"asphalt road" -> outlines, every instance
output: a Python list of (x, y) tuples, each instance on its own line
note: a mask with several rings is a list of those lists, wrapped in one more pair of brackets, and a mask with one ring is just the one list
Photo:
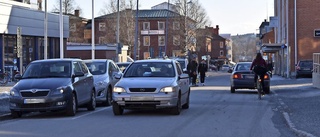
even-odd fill
[[(271, 94), (264, 96), (262, 100), (258, 100), (255, 90), (241, 90), (233, 94), (230, 93), (229, 73), (214, 72), (208, 74), (206, 81), (206, 86), (192, 87), (191, 100), (190, 109), (182, 111), (181, 115), (177, 116), (173, 116), (162, 110), (152, 111), (134, 111), (126, 110), (123, 116), (113, 116), (112, 107), (99, 107), (96, 111), (90, 112), (84, 109), (80, 109), (75, 117), (67, 117), (58, 113), (35, 113), (27, 114), (19, 119), (12, 119), (8, 117), (0, 117), (0, 136), (86, 136), (115, 136), (164, 137), (172, 136), (176, 137), (180, 136), (187, 137), (215, 136), (226, 137), (232, 136), (243, 137), (254, 137), (258, 136), (275, 137), (292, 137), (296, 136), (313, 137), (320, 136), (319, 130), (320, 122), (318, 105), (320, 96), (319, 89), (313, 88), (311, 84), (311, 78), (291, 79), (285, 79), (278, 76), (274, 76), (271, 81)], [(4, 113), (8, 112), (8, 99), (6, 98), (0, 101), (1, 108)]]

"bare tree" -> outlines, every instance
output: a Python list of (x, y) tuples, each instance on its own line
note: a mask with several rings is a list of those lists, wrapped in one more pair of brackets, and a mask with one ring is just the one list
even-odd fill
[[(131, 53), (130, 51), (132, 48), (134, 44), (135, 21), (135, 16), (133, 10), (136, 4), (133, 0), (120, 0), (119, 3), (120, 3), (119, 10), (120, 10), (119, 37), (120, 43), (124, 44), (129, 46), (129, 54)], [(117, 0), (110, 0), (109, 3), (105, 3), (105, 4), (104, 8), (100, 10), (100, 14), (105, 16), (106, 27), (108, 31), (105, 36), (107, 36), (105, 38), (106, 42), (111, 43), (116, 43), (116, 37), (117, 27), (116, 29), (117, 21)], [(112, 36), (109, 35), (114, 35)]]
[(207, 15), (206, 11), (205, 10), (201, 5), (198, 0), (191, 0), (193, 1), (185, 0), (174, 0), (175, 5), (176, 3), (175, 11), (181, 15), (181, 18), (179, 19), (180, 25), (183, 30), (181, 30), (182, 34), (181, 33), (182, 37), (186, 37), (186, 41), (181, 45), (187, 45), (189, 50), (190, 49), (195, 49), (196, 38), (197, 36), (198, 30), (200, 30), (200, 28), (204, 28), (206, 26), (210, 26), (211, 24), (210, 19)]
[[(63, 14), (73, 14), (75, 9), (75, 3), (76, 5), (75, 0), (62, 0), (62, 10)], [(55, 4), (52, 10), (52, 12), (59, 12), (60, 10), (60, 0), (56, 0), (56, 6)]]

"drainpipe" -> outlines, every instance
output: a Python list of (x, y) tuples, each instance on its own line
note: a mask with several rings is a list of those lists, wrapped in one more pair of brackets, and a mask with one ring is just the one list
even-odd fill
[(294, 19), (295, 23), (295, 27), (294, 25), (295, 29), (294, 27), (295, 33), (294, 31), (295, 35), (295, 66), (297, 63), (297, 51), (298, 53), (297, 48), (297, 6), (296, 8), (297, 3), (296, 2), (298, 1), (295, 0), (294, 3), (294, 11), (295, 9), (294, 14), (295, 18), (294, 16), (295, 21)]
[(289, 55), (290, 50), (289, 47), (290, 49), (289, 42), (289, 37), (288, 39), (289, 35), (289, 24), (288, 26), (289, 22), (289, 18), (288, 20), (289, 13), (288, 13), (289, 11), (288, 0), (286, 0), (286, 25), (287, 29), (286, 34), (287, 32), (286, 37), (287, 51), (287, 78), (289, 78), (290, 61), (290, 53)]

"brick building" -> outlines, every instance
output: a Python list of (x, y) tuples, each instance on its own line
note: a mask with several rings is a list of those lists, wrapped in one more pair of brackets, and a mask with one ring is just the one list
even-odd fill
[[(274, 32), (275, 38), (274, 43), (270, 43), (274, 46), (272, 47), (267, 44), (263, 45), (262, 43), (263, 50), (268, 50), (272, 48), (278, 56), (276, 65), (277, 64), (278, 66), (276, 71), (281, 75), (288, 77), (294, 77), (296, 73), (295, 70), (295, 64), (300, 60), (308, 59), (312, 59), (313, 53), (320, 53), (320, 36), (315, 34), (319, 31), (320, 26), (319, 22), (320, 18), (316, 13), (320, 12), (319, 5), (320, 7), (320, 0), (305, 0), (301, 1), (293, 0), (275, 0), (274, 5), (275, 17), (271, 17), (269, 27), (274, 27)], [(275, 50), (278, 49), (278, 51)]]

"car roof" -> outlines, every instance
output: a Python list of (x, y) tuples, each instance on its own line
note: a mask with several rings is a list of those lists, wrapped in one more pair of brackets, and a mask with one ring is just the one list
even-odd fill
[(138, 60), (133, 63), (140, 63), (153, 62), (164, 62), (169, 63), (173, 61), (174, 60), (168, 59), (148, 59), (144, 60)]
[(133, 62), (118, 62), (115, 64), (131, 64)]
[(251, 64), (253, 62), (237, 62), (237, 64)]
[(88, 59), (84, 60), (84, 62), (102, 62), (113, 61), (110, 59)]
[(55, 59), (48, 59), (36, 60), (31, 63), (45, 62), (49, 62), (64, 61), (83, 61), (81, 59), (71, 58), (60, 58), (62, 59), (58, 58), (53, 58)]

